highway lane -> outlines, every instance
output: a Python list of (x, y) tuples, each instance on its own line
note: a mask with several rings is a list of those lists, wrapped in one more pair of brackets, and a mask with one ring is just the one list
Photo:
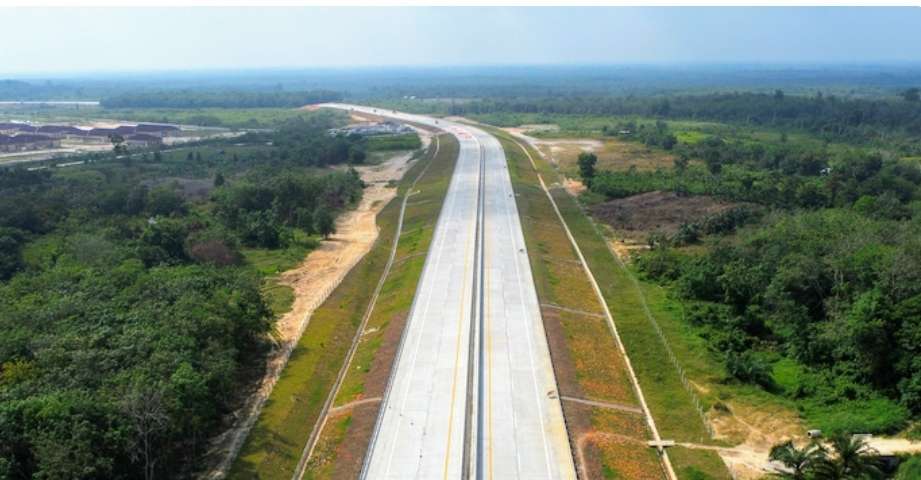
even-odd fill
[(480, 369), (484, 426), (478, 437), (484, 450), (480, 456), (483, 461), (479, 478), (492, 479), (520, 478), (524, 479), (575, 478), (574, 468), (539, 306), (514, 194), (503, 149), (496, 138), (476, 128), (474, 133), (484, 147), (486, 162), (484, 277), (484, 343), (481, 356), (484, 367)]
[(370, 479), (447, 478), (546, 479), (576, 478), (518, 213), (503, 150), (496, 139), (482, 130), (463, 124), (371, 108), (337, 104), (332, 106), (439, 127), (453, 134), (460, 142), (459, 158), (436, 228), (365, 463), (362, 477)]

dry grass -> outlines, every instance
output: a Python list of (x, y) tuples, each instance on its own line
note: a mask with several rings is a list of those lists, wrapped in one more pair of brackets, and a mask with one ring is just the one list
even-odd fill
[(548, 158), (558, 165), (562, 173), (569, 177), (578, 177), (577, 157), (582, 152), (594, 152), (598, 158), (597, 168), (602, 170), (625, 171), (635, 167), (638, 171), (653, 171), (660, 168), (664, 169), (673, 167), (675, 156), (660, 149), (649, 148), (640, 143), (607, 138), (601, 140), (588, 138), (580, 139), (552, 139), (533, 138), (529, 140)]

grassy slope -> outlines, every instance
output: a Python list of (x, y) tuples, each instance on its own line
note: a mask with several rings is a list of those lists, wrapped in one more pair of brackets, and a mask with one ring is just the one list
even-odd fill
[[(376, 361), (388, 361), (377, 358), (378, 353), (387, 338), (398, 339), (401, 333), (389, 330), (404, 325), (393, 320), (404, 319), (409, 312), (437, 221), (456, 161), (458, 144), (453, 137), (444, 134), (440, 138), (439, 154), (431, 161), (431, 165), (415, 187), (406, 208), (403, 231), (398, 244), (396, 258), (373, 311), (346, 376), (334, 402), (335, 407), (366, 397), (365, 390), (368, 375)], [(329, 478), (337, 468), (337, 450), (349, 432), (352, 416), (350, 412), (330, 420), (323, 432), (303, 478)], [(420, 162), (405, 176), (400, 188), (400, 199), (406, 193), (408, 186), (427, 162)], [(376, 374), (390, 373), (388, 365), (385, 371)]]
[[(651, 288), (641, 283), (639, 289), (633, 284), (629, 270), (617, 261), (608, 249), (604, 240), (573, 198), (557, 185), (550, 188), (554, 198), (593, 272), (617, 324), (652, 413), (663, 438), (702, 443), (712, 443), (702, 421), (682, 384), (674, 367), (668, 360), (663, 345), (651, 325), (642, 306), (643, 297), (639, 291)], [(705, 478), (728, 478), (728, 472), (715, 453), (699, 451), (692, 455), (679, 455), (671, 460), (681, 478), (694, 478), (695, 472), (706, 473)], [(663, 298), (658, 297), (648, 303), (655, 316), (667, 315), (670, 321), (662, 327), (669, 339), (673, 329), (680, 325), (667, 308)], [(542, 160), (534, 150), (530, 151), (546, 181), (552, 181), (560, 177), (548, 162)], [(696, 346), (682, 344), (680, 348), (671, 346), (682, 363), (688, 357), (702, 355)], [(702, 369), (714, 367), (706, 364)], [(689, 338), (681, 335), (682, 340)]]

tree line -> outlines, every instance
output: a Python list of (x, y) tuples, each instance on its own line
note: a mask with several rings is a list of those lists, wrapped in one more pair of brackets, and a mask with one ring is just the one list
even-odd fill
[(797, 96), (785, 95), (779, 90), (772, 94), (747, 92), (692, 95), (642, 96), (572, 96), (537, 98), (494, 98), (450, 103), (448, 113), (455, 115), (470, 115), (509, 112), (520, 113), (568, 114), (624, 116), (649, 116), (664, 119), (689, 119), (804, 130), (825, 138), (852, 141), (881, 141), (894, 132), (914, 137), (921, 133), (921, 103), (917, 89), (907, 89), (898, 100), (841, 98), (833, 95)]
[(270, 108), (289, 108), (318, 103), (339, 101), (343, 98), (340, 93), (328, 90), (292, 91), (268, 91), (194, 90), (161, 90), (159, 91), (145, 91), (133, 93), (122, 93), (102, 98), (99, 104), (105, 108)]

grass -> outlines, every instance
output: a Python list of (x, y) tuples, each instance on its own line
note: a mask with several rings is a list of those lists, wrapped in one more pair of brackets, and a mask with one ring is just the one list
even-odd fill
[(293, 239), (286, 247), (278, 249), (254, 248), (241, 248), (245, 261), (262, 274), (269, 276), (278, 274), (294, 267), (304, 260), (307, 254), (319, 245), (319, 237), (307, 235), (303, 230), (295, 229)]
[(291, 310), (295, 297), (293, 289), (288, 286), (279, 284), (272, 278), (267, 278), (262, 288), (263, 295), (269, 307), (275, 316), (277, 318)]
[[(389, 373), (391, 358), (380, 358), (381, 347), (387, 344), (391, 348), (402, 334), (403, 323), (395, 320), (404, 320), (409, 312), (422, 271), (439, 213), (447, 190), (457, 157), (458, 144), (452, 136), (441, 135), (439, 153), (434, 159), (429, 156), (417, 164), (405, 175), (400, 187), (401, 195), (407, 192), (408, 186), (426, 164), (430, 163), (430, 167), (413, 189), (413, 195), (407, 203), (404, 219), (403, 232), (399, 240), (394, 264), (383, 286), (379, 297), (333, 405), (340, 406), (365, 397), (370, 375), (376, 375), (376, 390), (381, 390), (386, 386), (383, 382)], [(322, 478), (325, 465), (334, 465), (339, 459), (335, 448), (344, 440), (346, 432), (340, 435), (336, 430), (324, 429), (319, 441), (326, 446), (322, 451), (316, 450), (305, 474), (305, 478)], [(392, 348), (383, 354), (392, 353)], [(376, 364), (380, 370), (373, 370)], [(377, 396), (382, 391), (374, 391)]]
[(324, 460), (331, 457), (336, 448), (344, 438), (349, 428), (352, 424), (352, 416), (349, 414), (345, 414), (328, 422), (323, 437), (318, 443), (315, 450), (314, 455), (305, 472), (303, 478), (308, 480), (330, 478), (333, 474), (335, 465), (333, 462)]
[(392, 135), (376, 136), (368, 137), (367, 142), (367, 150), (372, 151), (414, 150), (422, 147), (421, 141), (416, 133), (410, 133), (408, 134)]
[(699, 450), (694, 450), (682, 447), (674, 447), (669, 449), (669, 454), (673, 462), (676, 466), (676, 473), (681, 480), (729, 480), (731, 477), (722, 461), (717, 455), (712, 452)]

